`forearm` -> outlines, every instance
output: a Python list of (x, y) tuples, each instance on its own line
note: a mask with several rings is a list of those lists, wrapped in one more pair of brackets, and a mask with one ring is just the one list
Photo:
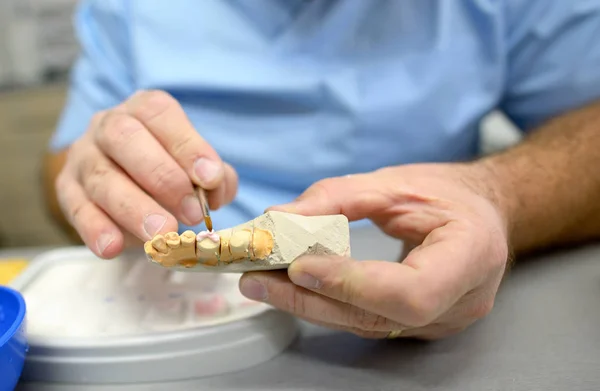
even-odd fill
[(486, 167), (493, 181), (495, 197), (506, 217), (512, 250), (517, 254), (584, 242), (600, 238), (600, 102), (558, 117), (539, 128), (518, 145), (506, 151), (486, 157), (477, 163)]

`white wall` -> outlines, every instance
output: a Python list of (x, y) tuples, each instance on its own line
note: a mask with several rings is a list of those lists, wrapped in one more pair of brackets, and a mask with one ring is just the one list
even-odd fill
[(72, 24), (73, 10), (78, 0), (0, 0), (0, 87), (8, 85), (32, 85), (40, 82), (48, 71), (67, 70), (75, 57), (78, 48), (73, 32)]

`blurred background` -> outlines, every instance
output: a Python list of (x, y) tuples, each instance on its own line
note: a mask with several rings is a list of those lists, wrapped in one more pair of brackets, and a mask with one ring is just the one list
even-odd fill
[(68, 244), (68, 240), (51, 221), (43, 206), (43, 189), (41, 185), (41, 168), (45, 150), (64, 102), (67, 75), (78, 49), (72, 26), (72, 16), (77, 0), (0, 0), (0, 226), (0, 247), (50, 246)]
[[(43, 190), (41, 178), (41, 167), (48, 142), (60, 113), (65, 97), (69, 69), (77, 54), (78, 48), (73, 32), (72, 15), (78, 0), (0, 0), (0, 228), (0, 248), (17, 247), (66, 245), (71, 243), (52, 221), (46, 212), (43, 203)], [(482, 122), (482, 153), (489, 153), (518, 141), (519, 137), (513, 126), (499, 113), (493, 113)]]

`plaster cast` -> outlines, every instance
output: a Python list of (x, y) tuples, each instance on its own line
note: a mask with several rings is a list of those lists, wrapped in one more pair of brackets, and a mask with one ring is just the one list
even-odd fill
[(314, 216), (305, 216), (281, 212), (268, 212), (258, 217), (238, 226), (213, 232), (206, 231), (196, 234), (192, 231), (186, 231), (180, 235), (175, 232), (159, 235), (144, 244), (144, 248), (148, 259), (164, 267), (180, 269), (189, 271), (238, 272), (257, 270), (266, 270), (283, 269), (300, 256), (309, 254), (350, 256), (349, 229), (348, 219), (342, 215)]

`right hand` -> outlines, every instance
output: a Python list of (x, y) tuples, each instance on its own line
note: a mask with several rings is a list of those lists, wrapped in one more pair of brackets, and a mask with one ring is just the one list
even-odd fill
[(238, 176), (231, 166), (223, 162), (217, 153), (196, 131), (178, 102), (167, 93), (160, 91), (144, 91), (137, 93), (115, 108), (95, 114), (85, 134), (70, 147), (64, 166), (56, 180), (57, 198), (65, 217), (77, 231), (86, 245), (97, 255), (104, 258), (113, 258), (123, 250), (126, 237), (131, 236), (140, 241), (147, 241), (157, 234), (178, 230), (178, 220), (187, 225), (198, 225), (203, 219), (201, 207), (193, 191), (193, 182), (206, 189), (209, 205), (214, 210), (232, 201), (237, 191)]

